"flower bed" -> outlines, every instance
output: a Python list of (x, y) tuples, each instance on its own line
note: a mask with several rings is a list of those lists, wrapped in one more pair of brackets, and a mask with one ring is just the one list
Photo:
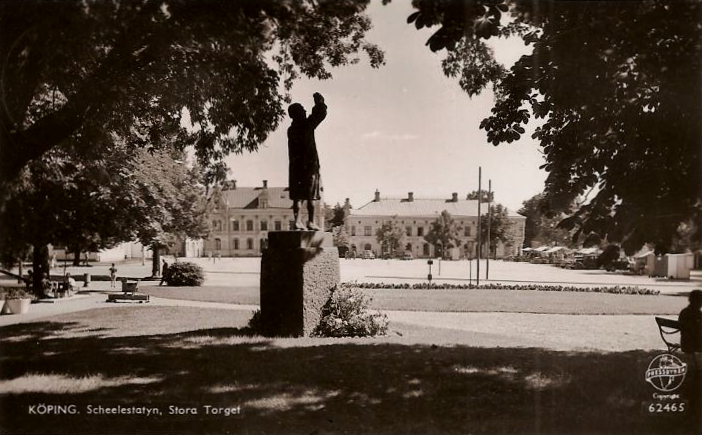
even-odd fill
[(427, 283), (429, 282), (411, 284), (407, 283), (362, 283), (349, 282), (342, 283), (342, 287), (349, 288), (372, 289), (401, 289), (424, 290), (471, 290), (475, 289), (484, 290), (528, 290), (562, 292), (586, 292), (639, 295), (656, 295), (661, 294), (659, 290), (645, 288), (641, 288), (636, 286), (611, 286), (583, 287), (563, 285), (519, 284), (507, 284), (493, 283), (477, 285), (471, 283), (467, 284)]

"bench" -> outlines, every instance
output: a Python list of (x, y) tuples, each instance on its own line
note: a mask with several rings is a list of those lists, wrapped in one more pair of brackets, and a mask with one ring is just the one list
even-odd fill
[[(676, 320), (668, 319), (660, 317), (654, 317), (659, 328), (659, 332), (663, 341), (666, 345), (670, 354), (680, 349), (680, 342), (679, 338), (680, 330), (680, 323)], [(676, 335), (677, 335), (677, 341), (673, 341)]]

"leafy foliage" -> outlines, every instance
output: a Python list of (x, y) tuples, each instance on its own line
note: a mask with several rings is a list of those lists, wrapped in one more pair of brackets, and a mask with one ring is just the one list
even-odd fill
[(558, 227), (559, 223), (563, 220), (564, 216), (560, 214), (552, 217), (547, 217), (547, 212), (543, 211), (543, 194), (538, 194), (528, 200), (523, 202), (523, 207), (517, 212), (526, 217), (525, 225), (524, 246), (529, 248), (533, 244), (540, 246), (556, 245), (574, 248), (577, 244), (573, 240), (569, 231)]
[(202, 267), (194, 263), (188, 262), (176, 262), (169, 266), (165, 279), (168, 286), (201, 286), (204, 282), (204, 271)]
[(405, 230), (401, 225), (394, 221), (388, 221), (382, 223), (381, 227), (376, 230), (376, 238), (381, 247), (381, 251), (384, 253), (395, 254), (400, 250), (404, 243), (405, 235), (406, 235)]
[(36, 299), (36, 296), (30, 292), (23, 286), (4, 286), (0, 288), (0, 300)]
[(435, 221), (431, 223), (430, 228), (424, 238), (429, 243), (436, 247), (441, 247), (442, 258), (448, 248), (461, 245), (461, 232), (463, 228), (460, 223), (456, 222), (452, 216), (448, 211), (444, 210), (441, 214)]
[(200, 188), (193, 182), (188, 168), (178, 162), (166, 151), (157, 151), (152, 154), (140, 149), (131, 149), (116, 141), (110, 144), (95, 144), (92, 158), (84, 158), (79, 154), (70, 154), (59, 148), (53, 149), (29, 164), (15, 181), (7, 184), (12, 188), (6, 193), (4, 205), (0, 210), (0, 223), (4, 231), (0, 232), (0, 252), (6, 262), (10, 263), (32, 250), (35, 275), (34, 289), (38, 292), (41, 287), (41, 279), (48, 271), (47, 244), (71, 247), (73, 251), (96, 250), (111, 247), (120, 242), (138, 239), (146, 246), (167, 246), (177, 237), (198, 237), (205, 234), (203, 196)]
[(343, 206), (338, 203), (336, 203), (332, 210), (331, 217), (330, 215), (329, 223), (332, 228), (344, 225), (346, 217), (346, 213)]
[(341, 287), (334, 290), (330, 299), (324, 307), (322, 320), (315, 330), (314, 335), (326, 337), (364, 337), (382, 335), (387, 334), (388, 324), (387, 316), (378, 312), (374, 313), (369, 312), (371, 299), (357, 289)]
[(332, 228), (333, 245), (339, 248), (340, 254), (344, 254), (349, 248), (350, 243), (349, 240), (349, 236), (344, 226), (340, 225)]
[[(480, 190), (480, 198), (482, 203), (494, 202), (494, 192), (490, 192), (485, 190)], [(472, 190), (467, 196), (467, 200), (478, 200), (479, 196), (479, 192), (476, 190)]]
[[(281, 122), (287, 97), (285, 91), (299, 75), (320, 79), (331, 78), (330, 68), (358, 62), (359, 52), (365, 52), (374, 68), (384, 63), (382, 51), (364, 39), (371, 22), (364, 12), (369, 1), (208, 1), (145, 0), (138, 2), (113, 2), (90, 0), (82, 2), (0, 2), (0, 54), (3, 64), (0, 158), (0, 174), (5, 181), (15, 178), (23, 167), (71, 137), (80, 153), (88, 153), (97, 135), (106, 140), (114, 134), (125, 139), (130, 146), (160, 149), (164, 138), (175, 136), (180, 147), (194, 144), (198, 160), (205, 166), (221, 161), (228, 153), (255, 150)], [(185, 129), (188, 119), (195, 129)], [(219, 170), (209, 174), (216, 178)]]
[(489, 232), (490, 254), (496, 251), (498, 243), (508, 244), (513, 242), (512, 236), (510, 230), (513, 224), (509, 218), (507, 209), (500, 204), (490, 205), (491, 212), (489, 217), (487, 214), (481, 216), (481, 241), (486, 244), (488, 241), (488, 220), (490, 223)]
[[(567, 210), (576, 198), (597, 187), (596, 196), (573, 212), (561, 226), (578, 234), (596, 233), (603, 239), (619, 243), (629, 253), (650, 241), (660, 253), (671, 249), (681, 227), (702, 221), (702, 124), (702, 29), (699, 25), (702, 3), (696, 1), (598, 2), (543, 2), (484, 0), (465, 2), (461, 0), (417, 0), (412, 3), (417, 10), (407, 19), (418, 27), (440, 26), (427, 43), (432, 51), (446, 49), (452, 66), (443, 68), (448, 76), (460, 75), (459, 83), (469, 95), (477, 94), (477, 88), (493, 82), (497, 101), (491, 115), (480, 123), (494, 145), (518, 141), (532, 118), (543, 120), (533, 135), (541, 144), (546, 161), (543, 167), (548, 172), (543, 199), (553, 215)], [(494, 36), (519, 36), (534, 50), (520, 59), (506, 72), (501, 73), (487, 62), (490, 53), (479, 41)], [(503, 12), (509, 12), (510, 21), (499, 21)], [(693, 239), (699, 242), (700, 233), (697, 229)]]

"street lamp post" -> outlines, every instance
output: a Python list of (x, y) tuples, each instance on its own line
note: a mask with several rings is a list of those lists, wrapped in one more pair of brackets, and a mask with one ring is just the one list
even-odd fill
[(427, 263), (429, 267), (428, 280), (430, 285), (431, 285), (432, 277), (431, 269), (433, 262), (431, 259), (427, 261)]

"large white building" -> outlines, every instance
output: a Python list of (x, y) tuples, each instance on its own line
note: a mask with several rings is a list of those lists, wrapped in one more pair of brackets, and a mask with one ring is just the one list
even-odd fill
[[(405, 228), (405, 251), (411, 252), (414, 257), (425, 258), (436, 256), (435, 248), (424, 239), (432, 224), (445, 209), (463, 229), (460, 246), (454, 249), (453, 256), (461, 258), (475, 258), (477, 252), (478, 200), (459, 199), (458, 193), (453, 193), (451, 198), (415, 198), (411, 191), (405, 198), (382, 198), (377, 190), (373, 200), (357, 209), (351, 210), (346, 219), (346, 229), (349, 235), (350, 249), (359, 253), (365, 250), (371, 250), (377, 255), (382, 254), (380, 244), (376, 237), (376, 232), (385, 222), (392, 221)], [(507, 244), (499, 244), (497, 248), (497, 258), (518, 254), (524, 241), (524, 228), (526, 217), (509, 212), (508, 216), (512, 224), (510, 230), (512, 242)], [(487, 215), (487, 204), (483, 203), (480, 214)]]
[[(266, 245), (269, 231), (292, 230), (294, 226), (292, 204), (286, 187), (268, 187), (266, 179), (261, 187), (237, 187), (235, 181), (227, 182), (224, 186), (215, 188), (210, 196), (214, 209), (210, 216), (212, 231), (210, 237), (204, 241), (204, 255), (237, 256), (258, 256)], [(320, 228), (324, 228), (324, 218), (320, 201), (316, 201), (315, 222)], [(301, 215), (305, 222), (307, 218), (306, 204), (302, 202), (300, 211)]]

